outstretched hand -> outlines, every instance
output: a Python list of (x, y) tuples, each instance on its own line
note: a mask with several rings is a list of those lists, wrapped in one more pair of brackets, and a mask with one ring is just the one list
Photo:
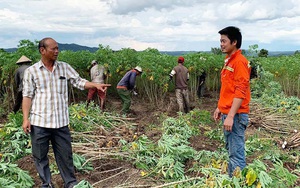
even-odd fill
[(111, 86), (111, 84), (96, 84), (96, 88), (99, 90), (103, 91), (104, 93), (106, 90), (108, 89), (106, 88)]

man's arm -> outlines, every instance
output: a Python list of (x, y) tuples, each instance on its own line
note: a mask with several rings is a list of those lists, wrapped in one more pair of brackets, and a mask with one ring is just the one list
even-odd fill
[(176, 72), (173, 68), (171, 72), (169, 75), (169, 81), (172, 81), (173, 77), (176, 73)]
[(232, 131), (233, 121), (235, 120), (233, 120), (235, 115), (240, 107), (243, 101), (243, 99), (239, 98), (234, 98), (233, 101), (231, 108), (225, 120), (224, 121), (224, 126), (225, 130), (230, 131)]
[(111, 84), (103, 84), (95, 83), (87, 81), (84, 86), (84, 89), (88, 89), (97, 88), (98, 90), (105, 91), (107, 87), (111, 86)]
[(31, 132), (31, 125), (29, 119), (29, 112), (31, 107), (32, 99), (28, 97), (23, 97), (22, 106), (23, 118), (23, 122), (22, 126), (23, 130), (26, 134), (30, 132)]
[(91, 67), (90, 72), (91, 82), (94, 78), (93, 72)]

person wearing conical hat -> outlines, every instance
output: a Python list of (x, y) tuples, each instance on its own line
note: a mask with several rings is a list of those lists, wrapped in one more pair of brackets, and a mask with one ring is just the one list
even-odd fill
[(23, 83), (23, 77), (25, 69), (27, 69), (32, 61), (28, 58), (26, 56), (22, 55), (22, 57), (15, 63), (18, 65), (20, 65), (16, 71), (15, 74), (15, 81), (17, 88), (17, 94), (14, 107), (13, 110), (14, 113), (18, 113), (16, 112), (20, 109), (22, 102), (22, 97), (23, 99), (22, 92), (23, 86), (22, 81)]

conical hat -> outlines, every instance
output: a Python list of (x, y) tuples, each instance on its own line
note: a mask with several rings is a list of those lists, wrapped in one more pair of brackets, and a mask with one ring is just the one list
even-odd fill
[(18, 64), (26, 62), (31, 62), (31, 60), (25, 56), (23, 54), (22, 57), (15, 63)]

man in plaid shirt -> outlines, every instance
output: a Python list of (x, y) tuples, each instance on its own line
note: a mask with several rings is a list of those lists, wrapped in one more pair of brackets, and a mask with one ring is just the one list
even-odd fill
[(38, 46), (41, 56), (41, 60), (25, 70), (23, 82), (23, 101), (22, 105), (23, 113), (23, 129), (25, 133), (30, 133), (32, 145), (32, 152), (36, 168), (42, 181), (42, 187), (52, 187), (48, 156), (49, 145), (49, 141), (51, 141), (56, 160), (62, 178), (64, 181), (64, 188), (73, 188), (77, 183), (75, 175), (72, 155), (71, 138), (70, 132), (68, 126), (69, 122), (68, 103), (68, 80), (73, 86), (82, 90), (85, 89), (96, 88), (102, 90), (111, 85), (107, 84), (101, 84), (93, 83), (81, 78), (77, 72), (68, 64), (57, 60), (59, 51), (57, 42), (51, 38), (45, 38), (40, 41)]

